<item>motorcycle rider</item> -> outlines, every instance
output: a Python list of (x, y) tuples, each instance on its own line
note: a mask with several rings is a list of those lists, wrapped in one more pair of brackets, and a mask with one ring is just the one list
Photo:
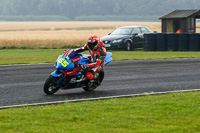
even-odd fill
[(82, 52), (86, 50), (89, 50), (91, 56), (90, 60), (90, 64), (80, 65), (80, 71), (85, 75), (86, 79), (90, 80), (96, 78), (96, 74), (102, 69), (103, 69), (104, 64), (106, 55), (106, 49), (104, 47), (104, 43), (100, 41), (100, 39), (97, 35), (93, 35), (89, 37), (87, 42), (88, 43), (83, 46), (83, 47), (75, 49), (74, 51), (78, 53)]

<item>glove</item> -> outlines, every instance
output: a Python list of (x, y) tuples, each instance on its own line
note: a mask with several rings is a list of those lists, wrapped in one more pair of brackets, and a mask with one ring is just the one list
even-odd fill
[(80, 72), (83, 73), (85, 72), (87, 67), (85, 66), (87, 65), (82, 64), (84, 65), (79, 65)]
[(86, 69), (86, 65), (82, 64), (84, 65), (80, 65), (81, 70), (82, 69)]

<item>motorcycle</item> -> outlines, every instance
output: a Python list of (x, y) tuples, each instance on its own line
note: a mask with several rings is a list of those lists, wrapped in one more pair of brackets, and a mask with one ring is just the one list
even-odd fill
[[(59, 55), (54, 66), (55, 66), (56, 70), (53, 72), (51, 74), (44, 84), (44, 89), (43, 87), (44, 92), (48, 95), (52, 95), (58, 91), (60, 89), (69, 89), (82, 87), (85, 91), (92, 91), (98, 87), (100, 85), (104, 78), (104, 72), (103, 68), (99, 70), (92, 80), (89, 80), (85, 78), (84, 74), (85, 73), (80, 71), (80, 65), (90, 63), (90, 58), (92, 57), (88, 54), (79, 54), (74, 51), (75, 50), (70, 49), (66, 51), (65, 51), (63, 55)], [(112, 53), (108, 52), (107, 53), (104, 64), (105, 65), (112, 61)]]

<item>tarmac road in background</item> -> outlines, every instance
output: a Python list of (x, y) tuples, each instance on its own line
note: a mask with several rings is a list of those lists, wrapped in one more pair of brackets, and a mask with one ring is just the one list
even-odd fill
[(54, 67), (53, 64), (43, 64), (21, 65), (7, 65), (0, 66), (0, 107), (5, 106), (24, 104), (60, 101), (67, 100), (87, 98), (91, 98), (113, 96), (121, 95), (134, 94), (138, 94), (156, 92), (161, 92), (177, 90), (183, 90), (196, 89), (200, 88), (200, 59), (167, 59), (165, 60), (149, 60), (127, 61), (113, 61), (105, 67), (105, 77), (102, 85), (92, 92), (85, 92), (82, 88), (67, 90), (60, 90), (52, 96), (48, 96), (44, 94), (43, 89), (44, 83), (52, 71), (54, 71)]

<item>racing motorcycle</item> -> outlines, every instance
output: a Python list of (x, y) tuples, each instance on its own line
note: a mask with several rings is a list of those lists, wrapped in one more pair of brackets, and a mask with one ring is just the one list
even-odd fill
[[(51, 74), (44, 84), (44, 89), (43, 87), (44, 92), (48, 95), (51, 95), (55, 93), (60, 89), (69, 89), (82, 87), (85, 91), (92, 91), (98, 87), (100, 85), (104, 78), (104, 70), (102, 69), (101, 68), (97, 74), (96, 74), (92, 80), (85, 79), (84, 72), (80, 71), (80, 65), (90, 63), (90, 58), (92, 57), (88, 54), (79, 54), (74, 51), (75, 50), (70, 49), (66, 51), (65, 51), (63, 55), (59, 55), (54, 66), (55, 66), (56, 70), (53, 72)], [(107, 53), (104, 64), (105, 65), (112, 61), (112, 53), (108, 52)]]

